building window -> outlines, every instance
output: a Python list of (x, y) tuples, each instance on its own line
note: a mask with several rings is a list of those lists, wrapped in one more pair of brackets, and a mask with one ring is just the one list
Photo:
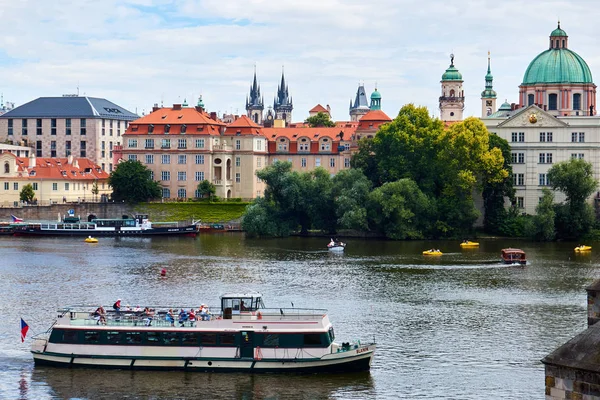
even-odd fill
[(259, 157), (257, 159), (257, 168), (261, 168), (262, 166), (262, 159), (263, 158)]
[(86, 157), (86, 141), (81, 141), (80, 144), (80, 157)]
[(36, 156), (38, 157), (42, 157), (42, 141), (37, 141), (36, 144)]
[(584, 153), (572, 153), (571, 156), (572, 159), (584, 159)]
[(128, 156), (128, 160), (131, 161), (137, 161), (137, 155), (133, 154), (129, 154)]
[(187, 126), (186, 124), (182, 124), (180, 127), (180, 132), (181, 134), (185, 134), (187, 130)]
[(307, 139), (302, 139), (299, 146), (299, 151), (308, 151), (309, 149), (309, 144)]
[(178, 174), (177, 180), (180, 181), (186, 181), (187, 175), (185, 171), (179, 171)]
[(42, 119), (36, 119), (36, 135), (42, 135)]
[(51, 147), (50, 145), (51, 153), (51, 157), (57, 157), (56, 145), (56, 141), (51, 141)]
[(345, 158), (344, 161), (344, 167), (346, 168), (350, 168), (351, 164), (350, 158)]
[(578, 136), (579, 140), (580, 143), (581, 141), (581, 143), (585, 142), (585, 133), (583, 132), (579, 132)]
[[(150, 171), (150, 180), (154, 181), (154, 171)], [(109, 167), (112, 168), (112, 165)]]
[(577, 132), (572, 132), (571, 142), (577, 142), (577, 138), (578, 138)]
[(320, 150), (323, 151), (329, 151), (330, 149), (330, 145), (327, 139), (323, 139), (323, 141), (321, 143)]
[(9, 190), (9, 182), (4, 182), (4, 190)]
[(168, 188), (163, 188), (162, 191), (162, 197), (165, 198), (170, 198), (170, 189)]
[(335, 158), (330, 158), (330, 167), (333, 167), (331, 168), (335, 167)]
[(301, 157), (301, 167), (306, 167), (307, 163), (307, 159), (303, 157), (302, 159)]
[(315, 158), (315, 166), (317, 167), (321, 166), (321, 161), (320, 157), (316, 157), (318, 158)]
[(69, 191), (69, 183), (65, 183), (64, 185), (64, 189), (65, 191)]
[(137, 148), (137, 139), (128, 139), (128, 148)]
[(548, 95), (548, 109), (551, 110), (557, 110), (557, 94), (553, 93)]
[[(202, 171), (198, 171), (196, 172), (195, 173), (195, 180), (197, 181), (201, 181), (205, 180), (204, 177), (204, 172)], [(198, 197), (200, 196), (195, 196)]]
[(56, 183), (52, 183), (52, 189), (53, 191), (57, 191), (58, 189), (58, 184)]
[(38, 184), (39, 183), (35, 182), (33, 183), (32, 184), (33, 190), (36, 191), (38, 190)]
[(186, 149), (187, 147), (187, 140), (185, 139), (178, 139), (178, 149)]
[(68, 118), (66, 119), (65, 120), (65, 134), (67, 135), (71, 135), (71, 120), (72, 119)]
[(195, 147), (198, 148), (204, 148), (205, 144), (205, 140), (203, 139), (196, 139), (195, 142)]
[(240, 150), (241, 148), (241, 139), (240, 141), (239, 139), (235, 141), (235, 146), (236, 150)]
[(530, 106), (534, 104), (534, 94), (528, 94), (528, 106)]
[(65, 156), (67, 157), (71, 155), (71, 141), (66, 141), (65, 144)]
[(241, 181), (241, 173), (237, 172), (236, 171), (235, 178), (236, 183), (240, 183)]
[(170, 139), (162, 139), (161, 146), (162, 149), (169, 149), (171, 147), (170, 143)]
[(512, 132), (511, 135), (511, 142), (517, 142), (518, 138), (518, 133), (516, 132)]
[(524, 175), (523, 173), (519, 173), (517, 174), (513, 174), (513, 185), (516, 186), (523, 186), (524, 184)]
[(178, 198), (187, 198), (186, 188), (179, 188), (178, 191)]
[(187, 155), (183, 154), (184, 155), (178, 155), (178, 164), (186, 164), (187, 162)]
[(154, 164), (154, 155), (151, 154), (148, 154), (145, 156), (146, 164)]
[(241, 165), (241, 159), (240, 157), (236, 157), (235, 160), (235, 165), (236, 167), (240, 167)]
[(13, 119), (8, 119), (8, 135), (13, 135)]
[(549, 186), (550, 184), (549, 180), (548, 179), (547, 174), (543, 173), (542, 173), (540, 174), (539, 175), (539, 186)]
[(166, 154), (168, 155), (161, 155), (161, 164), (170, 164), (170, 155)]
[(540, 132), (540, 142), (552, 142), (552, 132)]
[(164, 181), (170, 181), (170, 171), (162, 171), (161, 174), (161, 180)]
[(517, 208), (524, 208), (524, 198), (522, 197), (516, 197), (516, 204)]
[(87, 119), (84, 118), (80, 119), (80, 135), (86, 135), (86, 120)]
[(520, 164), (524, 163), (524, 153), (511, 153), (511, 163), (514, 164)]
[(581, 95), (582, 94), (577, 93), (573, 94), (573, 110), (581, 110)]
[(524, 132), (519, 132), (518, 135), (518, 142), (525, 142), (525, 136)]
[(51, 135), (55, 136), (57, 133), (57, 120), (54, 118), (52, 118), (51, 121)]
[(200, 154), (196, 154), (198, 155), (195, 155), (195, 162), (197, 165), (201, 165), (204, 164), (204, 155)]
[(22, 134), (23, 136), (27, 135), (27, 119), (22, 119)]
[(20, 190), (19, 189), (19, 184), (18, 182), (14, 182), (13, 185), (13, 189), (16, 191)]
[(145, 148), (148, 149), (154, 149), (154, 139), (145, 139)]

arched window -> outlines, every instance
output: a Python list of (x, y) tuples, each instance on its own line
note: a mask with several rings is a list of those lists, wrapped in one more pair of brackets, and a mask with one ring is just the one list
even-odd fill
[(10, 167), (8, 162), (5, 162), (4, 167), (4, 173), (7, 174), (10, 172)]
[(534, 94), (528, 94), (528, 106), (530, 106), (534, 104)]
[(577, 93), (573, 94), (573, 110), (581, 110), (581, 95), (580, 93)]
[(549, 94), (548, 99), (548, 109), (551, 110), (557, 110), (557, 97), (558, 97), (556, 93), (551, 93), (553, 94)]
[(563, 38), (562, 43), (562, 48), (565, 48), (565, 41)]
[(451, 89), (450, 92), (450, 97), (455, 97), (455, 93), (454, 89)]

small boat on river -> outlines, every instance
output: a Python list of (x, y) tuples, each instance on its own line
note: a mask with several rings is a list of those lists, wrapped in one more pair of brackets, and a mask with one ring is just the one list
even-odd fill
[(162, 236), (185, 235), (195, 236), (197, 232), (196, 225), (187, 225), (181, 226), (177, 223), (154, 223), (150, 222), (147, 215), (140, 214), (133, 217), (125, 216), (121, 218), (109, 219), (100, 219), (94, 218), (87, 222), (80, 222), (78, 217), (67, 217), (61, 222), (35, 223), (28, 223), (15, 226), (14, 231), (14, 236), (88, 236), (92, 235), (101, 237), (112, 236)]
[(90, 236), (89, 236), (83, 240), (87, 243), (98, 243), (98, 239), (96, 238), (94, 238)]
[(205, 311), (200, 315), (183, 312), (186, 317), (175, 320), (170, 310), (190, 310), (190, 307), (153, 307), (147, 311), (115, 311), (94, 306), (72, 306), (59, 309), (57, 319), (48, 332), (34, 337), (31, 351), (36, 364), (69, 367), (91, 367), (129, 369), (153, 369), (194, 371), (283, 372), (344, 372), (369, 370), (376, 347), (375, 343), (348, 342), (334, 343), (335, 333), (325, 309), (265, 308), (260, 292), (221, 295), (220, 313), (212, 315)]
[(465, 240), (460, 244), (461, 248), (474, 248), (479, 247), (479, 243), (478, 242), (474, 242), (467, 240)]
[(329, 251), (338, 252), (343, 252), (346, 246), (346, 244), (340, 241), (335, 240), (331, 239), (331, 240), (327, 246), (327, 247)]
[(592, 250), (592, 247), (590, 246), (584, 245), (580, 245), (574, 248), (575, 252), (588, 252)]
[(526, 260), (526, 255), (524, 251), (520, 249), (512, 248), (505, 248), (507, 249), (502, 249), (501, 254), (501, 258), (504, 264), (518, 264), (525, 265), (527, 261)]
[(426, 256), (440, 256), (444, 254), (438, 249), (428, 249), (430, 250), (423, 251), (423, 253), (422, 254)]

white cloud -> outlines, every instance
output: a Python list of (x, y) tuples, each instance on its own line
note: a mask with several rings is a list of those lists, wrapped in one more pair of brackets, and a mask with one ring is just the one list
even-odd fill
[(439, 79), (449, 64), (449, 53), (454, 51), (456, 64), (465, 78), (466, 115), (478, 115), (480, 111), (480, 93), (483, 89), (488, 50), (492, 51), (492, 70), (500, 103), (506, 99), (516, 102), (520, 82), (529, 62), (548, 47), (548, 37), (560, 15), (563, 27), (570, 35), (569, 46), (587, 60), (593, 73), (600, 70), (600, 57), (595, 54), (595, 43), (600, 29), (595, 23), (600, 14), (592, 1), (517, 1), (464, 0), (459, 2), (399, 0), (318, 0), (293, 1), (275, 0), (140, 0), (18, 1), (0, 0), (0, 15), (4, 28), (0, 41), (0, 72), (4, 78), (0, 89), (5, 99), (21, 104), (37, 97), (75, 92), (77, 85), (88, 95), (106, 98), (134, 111), (149, 110), (154, 102), (169, 104), (187, 99), (192, 104), (201, 92), (209, 109), (222, 112), (243, 111), (255, 63), (266, 104), (272, 103), (283, 65), (295, 106), (294, 120), (301, 121), (316, 103), (330, 104), (335, 119), (348, 119), (348, 102), (354, 97), (358, 81), (364, 82), (368, 93), (372, 91), (376, 81), (383, 98), (383, 110), (393, 117), (402, 105), (410, 102), (428, 106), (433, 114), (438, 115)]

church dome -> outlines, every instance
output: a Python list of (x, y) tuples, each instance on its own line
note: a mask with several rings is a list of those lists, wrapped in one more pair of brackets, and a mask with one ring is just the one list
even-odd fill
[(462, 75), (456, 67), (452, 64), (450, 66), (445, 72), (442, 76), (442, 81), (462, 81)]
[(560, 28), (560, 22), (558, 27), (550, 33), (550, 48), (537, 56), (529, 65), (524, 76), (522, 85), (547, 84), (582, 84), (593, 83), (591, 72), (585, 60), (576, 53), (568, 48), (567, 33)]
[(372, 99), (381, 99), (381, 95), (378, 91), (376, 87), (375, 89), (372, 93), (370, 97)]

